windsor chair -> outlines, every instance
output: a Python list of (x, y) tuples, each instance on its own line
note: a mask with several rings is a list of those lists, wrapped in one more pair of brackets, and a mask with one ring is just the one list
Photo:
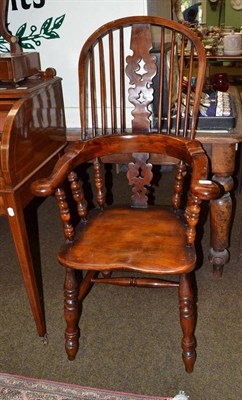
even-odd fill
[[(65, 241), (58, 254), (58, 260), (66, 269), (65, 287), (66, 349), (69, 360), (73, 360), (78, 350), (79, 330), (78, 326), (80, 306), (93, 284), (110, 284), (147, 288), (178, 287), (181, 327), (183, 332), (182, 345), (185, 367), (188, 372), (192, 371), (196, 356), (194, 331), (196, 310), (191, 275), (196, 265), (196, 253), (194, 243), (201, 201), (217, 197), (221, 190), (216, 183), (208, 180), (208, 160), (201, 145), (194, 137), (205, 69), (205, 57), (203, 48), (195, 33), (175, 22), (155, 17), (127, 17), (108, 23), (100, 28), (86, 41), (80, 54), (79, 67), (81, 128), (79, 141), (69, 144), (64, 155), (57, 163), (50, 177), (33, 183), (32, 188), (35, 195), (47, 196), (55, 193), (64, 230)], [(169, 206), (150, 204), (149, 191), (153, 176), (152, 164), (157, 154), (174, 160), (177, 169), (174, 180), (174, 192)], [(127, 181), (132, 188), (131, 202), (127, 205), (113, 204), (108, 207), (105, 203), (105, 177), (102, 164), (117, 159), (127, 162)], [(95, 209), (88, 209), (82, 184), (78, 175), (79, 168), (87, 163), (93, 165), (93, 187), (96, 192)], [(159, 73), (158, 115), (153, 119), (153, 78)], [(66, 190), (68, 182), (80, 220), (76, 226), (73, 220)], [(155, 56), (151, 52), (157, 29), (160, 40), (161, 56), (158, 69)], [(185, 48), (190, 43), (190, 60), (187, 71), (187, 89), (184, 95), (182, 82), (185, 72)], [(189, 170), (191, 174), (187, 204), (182, 208), (183, 183)], [(193, 74), (193, 62), (195, 51), (198, 56), (196, 87), (191, 91), (191, 81)], [(141, 277), (127, 277), (127, 272), (136, 272)], [(174, 279), (160, 279), (164, 275), (174, 275)], [(83, 271), (83, 280), (78, 279), (79, 270)], [(169, 39), (168, 51), (166, 44)]]

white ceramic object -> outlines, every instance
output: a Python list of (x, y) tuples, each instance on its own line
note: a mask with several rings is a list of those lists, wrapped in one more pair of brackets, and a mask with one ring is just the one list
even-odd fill
[(236, 50), (238, 51), (233, 50), (229, 51), (231, 50), (225, 50), (225, 48), (223, 53), (224, 55), (233, 56), (240, 56), (242, 54), (242, 50)]
[(223, 40), (224, 46), (224, 54), (227, 55), (240, 55), (242, 50), (242, 40), (241, 35), (231, 34), (227, 34), (229, 35), (224, 36)]
[(231, 0), (231, 5), (233, 9), (237, 10), (241, 10), (242, 8), (242, 0)]

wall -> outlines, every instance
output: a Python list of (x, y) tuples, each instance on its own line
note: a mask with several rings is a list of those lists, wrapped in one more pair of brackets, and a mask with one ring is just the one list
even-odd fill
[(165, 18), (171, 18), (171, 0), (147, 0), (147, 3), (148, 15), (156, 15)]
[[(222, 9), (222, 13), (221, 20), (227, 26), (234, 26), (235, 28), (239, 28), (242, 24), (242, 9), (240, 10), (234, 10), (231, 5), (231, 1), (229, 0), (224, 0), (224, 5)], [(207, 0), (207, 6), (206, 19), (207, 25), (212, 26), (216, 26), (218, 25), (219, 17), (219, 2), (215, 10), (212, 9), (210, 5), (209, 0)]]
[[(175, 20), (177, 19), (173, 9), (171, 9), (171, 0), (147, 0), (147, 4), (148, 12), (149, 15), (156, 15), (160, 16), (164, 18), (168, 18), (168, 19), (172, 18)], [(202, 21), (203, 23), (206, 18), (207, 0), (201, 0), (202, 5), (201, 6), (203, 11), (202, 14)], [(195, 4), (199, 1), (197, 0), (190, 0), (189, 4), (191, 5)]]
[(77, 74), (78, 60), (81, 47), (89, 35), (101, 25), (107, 21), (130, 15), (147, 15), (147, 0), (141, 0), (62, 0), (23, 0), (19, 1), (13, 0), (9, 0), (9, 13), (8, 18), (9, 24), (9, 28), (14, 35), (20, 29), (26, 47), (32, 48), (40, 53), (42, 68), (53, 67), (57, 70), (57, 74), (63, 78), (63, 87), (67, 126), (72, 127), (76, 127), (80, 125), (79, 119), (78, 78)]
[(225, 0), (226, 1), (225, 12), (225, 25), (231, 25), (237, 28), (241, 27), (242, 25), (242, 9), (240, 10), (234, 10), (231, 5), (230, 2), (231, 1)]
[[(211, 7), (209, 0), (206, 0), (206, 24), (209, 26), (218, 26), (219, 22), (220, 5), (220, 1), (219, 4), (218, 2), (215, 8), (213, 7)], [(220, 19), (223, 24), (224, 21), (225, 7), (222, 7), (221, 12), (221, 17)]]

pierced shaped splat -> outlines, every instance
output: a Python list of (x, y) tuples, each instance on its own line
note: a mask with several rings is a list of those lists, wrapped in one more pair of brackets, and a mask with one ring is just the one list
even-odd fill
[(135, 158), (135, 163), (131, 162), (128, 166), (127, 176), (130, 185), (133, 185), (132, 192), (134, 193), (131, 198), (131, 205), (134, 207), (140, 207), (144, 208), (147, 207), (148, 197), (146, 196), (147, 192), (147, 187), (149, 187), (153, 176), (152, 169), (152, 163), (147, 163), (148, 157), (149, 159), (149, 154), (145, 153), (135, 154), (131, 155)]
[(129, 100), (135, 107), (132, 113), (133, 117), (132, 126), (133, 131), (149, 132), (151, 125), (150, 117), (151, 113), (148, 109), (149, 104), (153, 101), (153, 95), (152, 78), (157, 74), (156, 57), (151, 55), (150, 51), (152, 48), (152, 42), (150, 25), (146, 24), (138, 25), (140, 24), (133, 24), (132, 29), (131, 42), (130, 47), (133, 51), (133, 55), (126, 58), (127, 64), (126, 73), (130, 80), (130, 84), (134, 86), (129, 88)]

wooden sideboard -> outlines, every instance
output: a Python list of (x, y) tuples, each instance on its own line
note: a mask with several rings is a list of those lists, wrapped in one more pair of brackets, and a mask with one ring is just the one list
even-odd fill
[(30, 188), (31, 183), (38, 178), (47, 176), (65, 147), (65, 121), (61, 79), (55, 76), (48, 69), (47, 73), (40, 73), (22, 81), (17, 84), (0, 82), (0, 215), (5, 215), (8, 220), (32, 311), (39, 336), (46, 337), (46, 328), (43, 299), (37, 278), (30, 247), (29, 238), (27, 232), (24, 210), (33, 198)]

